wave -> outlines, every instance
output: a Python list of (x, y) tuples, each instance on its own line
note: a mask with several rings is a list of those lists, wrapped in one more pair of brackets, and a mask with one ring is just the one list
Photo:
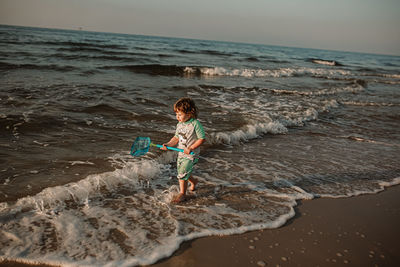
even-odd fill
[(92, 114), (98, 114), (114, 116), (118, 118), (122, 117), (128, 119), (133, 117), (133, 113), (122, 109), (117, 108), (107, 104), (99, 104), (97, 105), (91, 106), (84, 108), (81, 112)]
[(356, 70), (360, 73), (361, 76), (373, 76), (386, 78), (395, 79), (400, 79), (400, 74), (397, 72), (387, 73), (387, 70), (380, 68), (375, 69), (367, 68), (360, 68)]
[(230, 53), (213, 50), (200, 50), (196, 51), (184, 49), (179, 49), (174, 51), (181, 53), (182, 54), (202, 54), (216, 56), (232, 56), (235, 54)]
[(282, 77), (305, 76), (309, 75), (319, 77), (326, 77), (338, 75), (349, 76), (351, 72), (344, 70), (336, 69), (338, 70), (319, 69), (307, 68), (303, 67), (299, 68), (290, 68), (268, 69), (250, 69), (246, 68), (240, 69), (229, 69), (222, 67), (212, 67), (190, 66), (167, 65), (153, 64), (149, 64), (145, 65), (132, 65), (112, 66), (102, 67), (102, 69), (123, 69), (137, 73), (153, 75), (176, 76), (235, 76), (251, 78), (254, 77), (276, 77), (274, 78)]
[(344, 87), (338, 87), (332, 88), (322, 89), (315, 91), (300, 91), (296, 90), (276, 89), (270, 89), (270, 91), (276, 94), (287, 94), (291, 95), (312, 96), (334, 95), (342, 93), (356, 93), (364, 91), (365, 87), (360, 84), (356, 83), (356, 85), (351, 85)]
[(241, 142), (247, 141), (251, 139), (254, 139), (260, 136), (268, 133), (275, 134), (283, 134), (288, 132), (288, 130), (282, 123), (278, 122), (258, 122), (253, 124), (249, 124), (237, 130), (228, 132), (223, 132), (211, 133), (207, 141), (213, 144), (237, 144)]
[[(170, 187), (163, 191), (155, 189), (154, 178), (160, 179), (159, 175), (170, 159), (161, 160), (143, 160), (139, 162), (129, 163), (121, 170), (90, 176), (78, 182), (46, 189), (34, 196), (22, 198), (13, 204), (0, 203), (0, 215), (2, 235), (0, 239), (3, 257), (23, 262), (50, 263), (66, 266), (119, 266), (148, 265), (169, 256), (178, 249), (182, 242), (209, 235), (236, 234), (254, 230), (279, 227), (294, 215), (295, 197), (312, 198), (309, 194), (293, 186), (293, 196), (283, 195), (281, 201), (277, 201), (279, 197), (273, 190), (257, 191), (237, 185), (225, 188), (220, 197), (234, 198), (233, 201), (240, 201), (243, 197), (252, 199), (251, 205), (242, 205), (238, 208), (217, 202), (213, 205), (198, 204), (195, 210), (191, 210), (191, 206), (168, 205), (170, 198), (178, 188)], [(192, 211), (196, 213), (196, 223), (192, 219)], [(76, 239), (80, 240), (77, 246)], [(147, 191), (154, 192), (150, 195)]]
[[(43, 44), (49, 44), (67, 46), (88, 47), (98, 47), (104, 49), (127, 49), (127, 46), (122, 45), (110, 44), (107, 42), (106, 41), (103, 45), (100, 41), (100, 43), (96, 43), (90, 42), (92, 43), (73, 42), (46, 42)], [(99, 42), (98, 40), (95, 41)]]
[(302, 68), (290, 68), (268, 69), (228, 69), (221, 67), (186, 67), (184, 72), (191, 74), (193, 73), (208, 76), (232, 76), (249, 77), (247, 78), (256, 77), (281, 77), (304, 76), (310, 75), (313, 76), (345, 75), (350, 75), (350, 71), (341, 70), (337, 70), (317, 69), (301, 67)]
[(81, 42), (65, 41), (61, 42), (49, 41), (41, 41), (37, 42), (32, 42), (28, 44), (34, 45), (55, 46), (75, 47), (79, 49), (97, 48), (98, 49), (118, 49), (123, 50), (127, 49), (127, 47), (123, 45), (119, 45), (106, 43), (102, 44), (101, 41), (97, 41), (97, 43), (91, 42), (92, 43)]
[(260, 60), (258, 58), (254, 57), (247, 57), (246, 60), (250, 62), (259, 62)]
[(100, 174), (91, 175), (80, 181), (60, 186), (46, 188), (41, 192), (34, 196), (29, 196), (19, 199), (15, 204), (11, 205), (4, 203), (2, 208), (0, 208), (0, 212), (6, 211), (13, 214), (17, 213), (21, 210), (13, 207), (22, 207), (26, 210), (35, 210), (41, 212), (55, 212), (61, 208), (65, 208), (68, 204), (81, 205), (87, 204), (90, 198), (94, 198), (99, 195), (106, 194), (118, 188), (122, 184), (140, 188), (146, 186), (147, 182), (155, 177), (161, 172), (162, 164), (172, 161), (172, 153), (166, 155), (158, 161), (154, 160), (143, 160), (139, 162), (129, 162), (124, 168), (112, 172), (108, 172)]
[(11, 133), (14, 137), (18, 138), (22, 134), (34, 133), (38, 133), (46, 129), (46, 131), (62, 129), (65, 125), (65, 121), (51, 115), (42, 115), (38, 116), (36, 115), (32, 115), (31, 112), (25, 112), (20, 115), (12, 115), (0, 114), (0, 124), (1, 128), (0, 133), (6, 136)]
[(100, 68), (102, 69), (119, 69), (131, 71), (135, 73), (144, 74), (154, 75), (169, 76), (183, 76), (186, 74), (185, 69), (186, 67), (179, 66), (175, 65), (165, 65), (153, 64), (150, 64), (146, 65), (132, 65), (114, 66), (110, 66)]
[[(79, 53), (83, 50), (75, 49), (60, 49), (58, 53), (51, 54), (44, 56), (47, 58), (59, 58), (65, 60), (98, 60), (103, 61), (103, 60), (119, 62), (133, 62), (144, 59), (146, 55), (142, 53), (124, 52), (118, 52), (106, 50), (99, 50), (93, 49), (89, 52), (97, 52), (89, 54)], [(157, 55), (160, 57), (169, 57), (169, 55)], [(77, 53), (62, 53), (66, 51), (69, 52), (79, 52)]]
[(312, 58), (307, 61), (309, 61), (316, 64), (332, 66), (343, 66), (342, 64), (334, 60), (331, 60), (317, 59)]
[(61, 47), (63, 48), (58, 48), (57, 51), (64, 52), (96, 52), (103, 53), (104, 51), (104, 49), (103, 48), (93, 47)]
[(388, 106), (397, 106), (398, 104), (391, 103), (379, 102), (381, 103), (375, 102), (367, 102), (349, 101), (341, 101), (340, 103), (344, 105), (353, 106), (374, 106), (379, 107)]
[(400, 79), (400, 74), (382, 74), (383, 77), (388, 78)]
[(351, 140), (359, 142), (372, 143), (381, 145), (391, 147), (400, 147), (400, 144), (384, 142), (380, 141), (373, 140), (359, 135), (350, 135), (348, 136), (340, 136), (341, 138), (345, 138)]
[(60, 47), (59, 50), (70, 51), (101, 51), (105, 49), (121, 50), (125, 50), (128, 48), (122, 45), (106, 44), (87, 43), (79, 42), (65, 42), (43, 41), (33, 41), (35, 42), (27, 41), (4, 40), (2, 40), (1, 43), (17, 45), (25, 46), (26, 45), (32, 46), (32, 45), (49, 47), (53, 46), (54, 47)]
[(26, 51), (0, 51), (0, 56), (6, 58), (24, 57), (29, 57), (33, 54)]
[(47, 65), (29, 64), (17, 64), (4, 62), (0, 62), (0, 70), (6, 70), (4, 71), (11, 70), (23, 69), (34, 70), (46, 70), (53, 71), (68, 72), (77, 70), (77, 68), (72, 66), (62, 66), (54, 64)]
[(198, 52), (184, 49), (179, 49), (177, 50), (176, 51), (183, 54), (195, 54)]
[(337, 101), (333, 100), (323, 101), (320, 106), (318, 112), (315, 108), (311, 107), (302, 112), (293, 112), (292, 114), (284, 116), (273, 121), (263, 122), (258, 121), (246, 125), (237, 130), (226, 132), (217, 132), (209, 134), (207, 141), (213, 144), (224, 144), (233, 145), (249, 141), (249, 140), (258, 138), (266, 134), (285, 134), (288, 132), (288, 128), (293, 127), (303, 126), (306, 122), (316, 120), (320, 112), (325, 112), (338, 106)]
[(225, 52), (218, 51), (214, 50), (200, 50), (199, 53), (208, 55), (217, 56), (232, 56), (233, 54)]

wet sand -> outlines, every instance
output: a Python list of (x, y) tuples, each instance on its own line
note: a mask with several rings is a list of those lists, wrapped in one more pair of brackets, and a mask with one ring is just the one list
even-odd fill
[(323, 199), (323, 198), (300, 202), (296, 208), (296, 216), (289, 221), (281, 228), (251, 232), (239, 235), (203, 238), (184, 243), (181, 247), (173, 256), (154, 265), (151, 267), (216, 266), (220, 267), (227, 266), (233, 267), (238, 266), (400, 266), (400, 186), (394, 186), (378, 194), (360, 196), (341, 199)]
[[(378, 194), (366, 195), (341, 199), (327, 199), (323, 198), (300, 202), (296, 208), (296, 216), (280, 228), (276, 229), (256, 231), (234, 236), (218, 236), (202, 238), (183, 243), (178, 251), (174, 255), (155, 264), (150, 267), (227, 266), (231, 267), (236, 266), (400, 266), (400, 186), (394, 186)], [(44, 265), (31, 265), (12, 262), (1, 262), (0, 266), (46, 266)]]

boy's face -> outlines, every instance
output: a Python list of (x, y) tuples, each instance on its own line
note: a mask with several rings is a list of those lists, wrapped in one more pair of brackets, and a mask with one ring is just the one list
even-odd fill
[(176, 117), (179, 122), (185, 122), (190, 119), (190, 115), (188, 114), (186, 114), (180, 111), (177, 111), (176, 113)]

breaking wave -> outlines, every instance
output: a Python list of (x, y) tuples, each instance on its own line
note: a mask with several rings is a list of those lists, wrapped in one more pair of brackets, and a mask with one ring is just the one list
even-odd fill
[(169, 76), (231, 76), (246, 77), (250, 78), (255, 77), (272, 77), (276, 78), (281, 77), (306, 76), (315, 76), (320, 77), (335, 76), (339, 75), (343, 76), (347, 76), (351, 74), (351, 72), (346, 70), (336, 69), (335, 70), (316, 68), (318, 69), (301, 67), (297, 68), (260, 69), (250, 69), (246, 68), (238, 69), (232, 69), (221, 67), (208, 67), (186, 66), (171, 65), (150, 64), (146, 65), (134, 65), (112, 66), (102, 67), (102, 69), (122, 69), (143, 74)]
[(358, 85), (356, 86), (339, 87), (333, 88), (321, 89), (314, 91), (301, 91), (295, 90), (275, 89), (271, 89), (271, 92), (278, 94), (291, 94), (296, 95), (311, 96), (332, 95), (338, 94), (341, 93), (355, 93), (360, 92), (364, 90), (364, 86)]
[(338, 62), (334, 60), (315, 59), (309, 59), (309, 61), (316, 64), (332, 66), (344, 66)]
[(266, 134), (285, 134), (288, 132), (288, 128), (303, 126), (306, 122), (316, 120), (320, 112), (325, 112), (338, 106), (338, 104), (336, 100), (322, 102), (318, 112), (315, 108), (311, 107), (301, 112), (293, 112), (289, 115), (287, 115), (273, 121), (269, 121), (263, 122), (261, 121), (250, 123), (236, 130), (225, 132), (215, 132), (210, 134), (208, 141), (212, 144), (222, 144), (235, 145), (253, 139), (257, 138)]

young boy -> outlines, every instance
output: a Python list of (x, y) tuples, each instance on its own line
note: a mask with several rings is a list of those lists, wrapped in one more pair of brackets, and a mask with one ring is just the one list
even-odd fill
[(192, 173), (193, 167), (197, 162), (199, 160), (189, 153), (193, 152), (197, 155), (200, 151), (199, 147), (205, 142), (205, 133), (201, 124), (197, 119), (198, 110), (194, 102), (191, 98), (180, 98), (174, 105), (174, 110), (178, 122), (175, 134), (168, 143), (163, 144), (163, 150), (167, 150), (166, 146), (174, 146), (178, 144), (178, 148), (184, 149), (184, 152), (179, 152), (177, 162), (177, 167), (180, 191), (180, 194), (172, 201), (176, 204), (185, 200), (186, 191), (189, 181), (191, 185), (189, 190), (194, 191), (198, 181), (192, 177)]

